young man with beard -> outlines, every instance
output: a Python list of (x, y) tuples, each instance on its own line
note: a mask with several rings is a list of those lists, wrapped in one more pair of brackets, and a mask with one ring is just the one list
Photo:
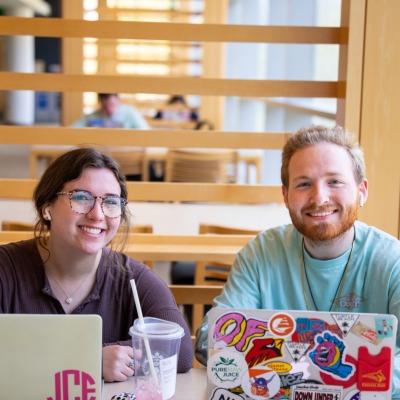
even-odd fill
[[(283, 198), (293, 224), (273, 228), (261, 233), (238, 253), (230, 275), (221, 295), (214, 300), (214, 307), (226, 307), (240, 309), (287, 309), (369, 313), (388, 313), (400, 318), (400, 242), (396, 238), (357, 220), (358, 209), (364, 205), (368, 195), (368, 182), (365, 176), (364, 154), (353, 136), (345, 128), (337, 127), (313, 126), (299, 131), (289, 138), (283, 149), (281, 173)], [(207, 361), (207, 315), (197, 333), (196, 358), (205, 365)], [(400, 358), (396, 363), (393, 381), (393, 397), (400, 397)], [(396, 339), (400, 345), (400, 336)]]

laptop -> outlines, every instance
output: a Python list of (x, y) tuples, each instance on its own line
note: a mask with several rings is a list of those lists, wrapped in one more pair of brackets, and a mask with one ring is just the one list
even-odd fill
[(274, 399), (308, 400), (391, 400), (391, 380), (397, 328), (397, 318), (391, 315), (377, 314), (305, 311), (256, 310), (213, 308), (209, 313), (209, 327), (208, 340), (209, 350), (207, 368), (207, 399), (217, 400)]
[(101, 366), (102, 358), (102, 321), (99, 315), (66, 315), (0, 314), (0, 398), (10, 400), (66, 400), (71, 399), (101, 400), (102, 376)]

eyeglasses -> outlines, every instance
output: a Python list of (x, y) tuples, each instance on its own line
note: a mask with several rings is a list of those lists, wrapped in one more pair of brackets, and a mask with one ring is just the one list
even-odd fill
[(58, 192), (57, 195), (67, 195), (70, 200), (70, 206), (73, 211), (80, 214), (87, 214), (93, 209), (97, 199), (101, 199), (101, 207), (103, 212), (106, 217), (111, 218), (117, 218), (121, 216), (124, 208), (127, 203), (126, 200), (117, 195), (107, 196), (104, 197), (100, 196), (94, 196), (89, 192), (82, 190), (76, 190), (68, 192)]

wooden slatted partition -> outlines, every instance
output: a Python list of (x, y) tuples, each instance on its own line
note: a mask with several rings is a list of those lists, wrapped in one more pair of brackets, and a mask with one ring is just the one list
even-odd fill
[(336, 98), (345, 92), (338, 82), (296, 81), (272, 81), (225, 79), (197, 78), (140, 77), (132, 76), (86, 75), (34, 73), (0, 72), (1, 90), (40, 90), (52, 92), (76, 92), (80, 91), (121, 92), (126, 91), (127, 86), (134, 87), (136, 91), (144, 93), (153, 93), (161, 90), (165, 93), (171, 94), (176, 93), (221, 96), (262, 97), (266, 95), (273, 97), (311, 97)]
[[(162, 201), (160, 202), (171, 201), (204, 202), (229, 203), (256, 204), (271, 202), (272, 203), (278, 203), (282, 201), (281, 188), (277, 186), (251, 185), (225, 184), (187, 183), (140, 182), (128, 182), (128, 201)], [(33, 179), (0, 179), (0, 191), (2, 199), (9, 199), (30, 200), (37, 181)]]
[[(84, 14), (82, 8), (73, 8), (70, 3), (62, 2), (63, 15), (69, 18), (25, 18), (0, 16), (0, 35), (26, 35), (59, 38), (63, 39), (63, 68), (61, 73), (28, 73), (0, 71), (0, 90), (25, 90), (61, 92), (67, 108), (77, 106), (67, 100), (83, 92), (124, 92), (176, 94), (204, 96), (208, 98), (234, 96), (252, 98), (281, 97), (308, 97), (337, 98), (344, 95), (343, 81), (316, 81), (229, 79), (207, 72), (206, 77), (148, 76), (105, 74), (86, 75), (82, 73), (81, 51), (83, 39), (89, 37), (103, 40), (120, 39), (154, 41), (160, 40), (180, 43), (223, 44), (228, 42), (314, 44), (342, 45), (347, 43), (348, 31), (339, 27), (315, 27), (234, 25), (215, 23), (192, 24), (188, 23), (166, 23), (108, 20), (86, 21), (78, 17)], [(144, 131), (96, 128), (71, 128), (63, 126), (45, 127), (2, 126), (0, 130), (0, 143), (6, 144), (79, 146), (83, 145), (112, 146), (163, 146), (167, 148), (186, 148), (281, 149), (288, 136), (288, 132), (212, 132), (168, 129)], [(129, 182), (129, 201), (188, 201), (242, 203), (250, 204), (283, 202), (279, 186), (254, 185)], [(29, 199), (36, 181), (0, 179), (1, 198)], [(206, 9), (206, 20), (223, 21), (223, 4), (213, 6), (213, 16), (210, 16), (211, 8)], [(75, 53), (78, 59), (73, 60)]]
[(124, 38), (129, 39), (186, 41), (203, 42), (235, 42), (258, 43), (327, 44), (346, 44), (346, 31), (336, 27), (302, 27), (235, 25), (207, 24), (164, 23), (150, 22), (114, 21), (89, 21), (53, 18), (36, 18), (0, 17), (0, 34), (7, 35), (30, 35), (35, 36), (76, 38), (89, 37), (113, 39)]
[(168, 131), (160, 130), (139, 130), (83, 128), (37, 126), (24, 127), (20, 126), (1, 126), (0, 133), (0, 144), (39, 144), (72, 145), (93, 144), (107, 146), (133, 146), (138, 145), (152, 147), (162, 146), (174, 148), (183, 148), (187, 147), (202, 148), (206, 147), (213, 148), (247, 149), (281, 149), (290, 134), (284, 133), (231, 132), (213, 131), (173, 130)]

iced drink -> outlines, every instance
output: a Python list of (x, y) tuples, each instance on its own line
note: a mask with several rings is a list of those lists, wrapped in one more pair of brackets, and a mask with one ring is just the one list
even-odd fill
[[(137, 400), (169, 400), (174, 398), (177, 372), (177, 363), (181, 339), (184, 335), (184, 331), (182, 327), (176, 323), (155, 318), (149, 317), (144, 317), (143, 322), (139, 319), (135, 320), (133, 326), (130, 330), (135, 357), (135, 371), (136, 393)], [(151, 357), (148, 356), (145, 343), (147, 340), (151, 353)], [(153, 375), (154, 371), (156, 375), (156, 381)]]

